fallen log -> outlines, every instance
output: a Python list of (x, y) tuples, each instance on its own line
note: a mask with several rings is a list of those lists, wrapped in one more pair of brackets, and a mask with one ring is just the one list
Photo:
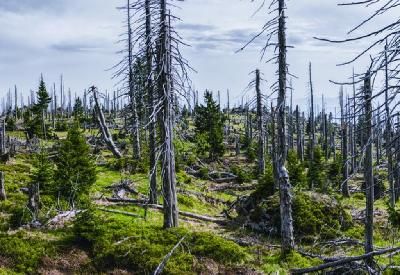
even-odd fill
[(371, 257), (376, 256), (383, 255), (389, 253), (400, 252), (400, 247), (395, 247), (397, 248), (390, 248), (371, 252), (363, 255), (344, 258), (337, 261), (330, 262), (326, 263), (316, 266), (307, 268), (297, 269), (292, 269), (289, 271), (293, 274), (302, 274), (320, 271), (329, 268), (340, 266), (357, 261), (363, 260)]
[[(143, 200), (125, 199), (106, 198), (107, 201), (114, 202), (118, 202), (127, 203), (146, 208), (149, 208), (161, 211), (163, 211), (163, 207), (162, 205), (154, 204), (147, 204), (147, 202), (143, 202)], [(227, 222), (225, 219), (207, 216), (197, 214), (189, 212), (181, 211), (179, 211), (179, 215), (184, 216), (182, 217), (187, 217), (207, 222), (211, 222), (219, 224), (226, 224)]]
[(209, 189), (211, 191), (222, 191), (229, 190), (240, 191), (244, 191), (255, 190), (257, 187), (257, 185), (247, 185), (229, 184), (225, 184), (227, 185), (216, 186)]
[(183, 236), (179, 241), (172, 249), (163, 259), (162, 261), (157, 267), (153, 274), (153, 275), (157, 275), (161, 274), (165, 267), (168, 261), (174, 252), (179, 246), (185, 238), (187, 236)]
[(143, 218), (142, 216), (134, 213), (123, 211), (110, 209), (104, 208), (97, 208), (98, 210), (111, 213), (124, 214), (122, 215), (132, 216), (134, 217)]
[(200, 192), (192, 191), (188, 190), (178, 189), (177, 192), (185, 195), (194, 196), (198, 198), (203, 198), (206, 202), (214, 204), (229, 204), (230, 202), (217, 198), (216, 198), (209, 196), (206, 195)]

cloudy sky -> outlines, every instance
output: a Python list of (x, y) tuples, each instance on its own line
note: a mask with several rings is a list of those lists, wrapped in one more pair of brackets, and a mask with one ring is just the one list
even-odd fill
[[(113, 90), (115, 81), (111, 80), (111, 72), (106, 70), (118, 62), (119, 58), (115, 53), (121, 48), (116, 42), (123, 31), (122, 24), (123, 14), (114, 7), (123, 5), (126, 1), (113, 0), (0, 0), (0, 97), (4, 96), (8, 90), (16, 84), (19, 90), (26, 94), (32, 89), (37, 89), (39, 76), (42, 72), (48, 84), (58, 83), (60, 74), (64, 74), (65, 86), (75, 92), (80, 93), (93, 83), (103, 89)], [(242, 53), (234, 53), (241, 47), (259, 30), (269, 15), (265, 9), (252, 16), (261, 1), (253, 3), (249, 0), (185, 0), (175, 12), (181, 19), (176, 25), (184, 39), (191, 47), (183, 48), (183, 53), (197, 72), (190, 75), (195, 89), (202, 91), (209, 89), (215, 91), (220, 90), (224, 102), (226, 90), (230, 90), (234, 101), (239, 102), (243, 95), (243, 91), (252, 76), (248, 74), (258, 68), (262, 71), (266, 80), (271, 84), (274, 80), (275, 65), (260, 61), (260, 50), (263, 40), (258, 40)], [(306, 104), (308, 87), (307, 62), (313, 62), (313, 74), (315, 90), (319, 99), (323, 93), (330, 105), (336, 104), (338, 87), (329, 83), (329, 79), (344, 80), (351, 74), (352, 66), (339, 67), (335, 65), (347, 60), (357, 54), (367, 42), (342, 45), (334, 45), (317, 41), (312, 37), (344, 38), (348, 30), (368, 15), (368, 9), (341, 7), (336, 6), (338, 0), (290, 0), (288, 4), (288, 43), (295, 47), (289, 50), (288, 59), (290, 71), (299, 78), (293, 80), (295, 103)], [(354, 65), (358, 71), (364, 70), (366, 62), (362, 60)], [(369, 28), (385, 23), (391, 15), (374, 22)], [(269, 93), (269, 84), (262, 87), (265, 94)]]

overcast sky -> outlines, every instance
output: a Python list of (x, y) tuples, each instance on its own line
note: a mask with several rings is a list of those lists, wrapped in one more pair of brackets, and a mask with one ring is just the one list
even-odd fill
[[(75, 92), (80, 93), (89, 86), (95, 84), (102, 90), (113, 90), (115, 81), (111, 80), (111, 72), (106, 70), (118, 62), (119, 58), (115, 53), (122, 47), (114, 42), (119, 39), (118, 35), (124, 31), (122, 27), (123, 14), (114, 7), (124, 5), (125, 1), (111, 0), (0, 0), (0, 96), (4, 96), (9, 88), (16, 84), (19, 90), (27, 94), (30, 89), (37, 90), (40, 73), (44, 75), (47, 84), (58, 83), (60, 74), (64, 74), (65, 86)], [(259, 3), (248, 0), (186, 0), (175, 13), (183, 20), (175, 23), (185, 41), (192, 46), (183, 49), (183, 54), (197, 71), (191, 75), (195, 89), (201, 92), (208, 88), (214, 91), (221, 90), (223, 103), (227, 88), (231, 91), (233, 100), (239, 102), (245, 88), (252, 77), (249, 73), (257, 68), (262, 71), (266, 80), (273, 83), (276, 66), (260, 60), (260, 50), (264, 40), (258, 40), (242, 53), (234, 53), (240, 48), (258, 31), (269, 16), (266, 10), (261, 10), (257, 15), (252, 16)], [(336, 104), (338, 87), (329, 83), (329, 79), (343, 80), (351, 75), (352, 66), (339, 67), (335, 65), (347, 60), (357, 54), (366, 42), (343, 45), (334, 45), (317, 41), (312, 37), (344, 38), (348, 30), (368, 15), (368, 11), (360, 8), (338, 7), (336, 0), (290, 0), (288, 4), (288, 43), (295, 48), (289, 49), (288, 60), (291, 72), (299, 78), (293, 80), (295, 103), (306, 104), (308, 96), (308, 76), (307, 69), (309, 60), (313, 63), (313, 76), (316, 95), (319, 101), (323, 93), (329, 105)], [(354, 65), (359, 72), (366, 68), (363, 60)], [(371, 27), (385, 23), (389, 15), (374, 22)], [(269, 85), (264, 85), (262, 93), (269, 94)]]

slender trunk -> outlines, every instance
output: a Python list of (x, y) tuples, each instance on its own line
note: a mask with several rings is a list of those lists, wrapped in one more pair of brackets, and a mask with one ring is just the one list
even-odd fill
[(264, 126), (262, 110), (262, 97), (260, 87), (260, 72), (257, 68), (256, 73), (256, 85), (257, 105), (257, 109), (258, 129), (259, 133), (258, 142), (258, 170), (259, 176), (263, 175), (265, 171), (265, 161), (264, 157), (265, 153), (264, 151), (265, 147), (264, 142)]
[[(373, 227), (374, 197), (374, 191), (373, 184), (374, 186), (373, 167), (372, 142), (371, 140), (372, 136), (372, 98), (371, 77), (369, 72), (367, 72), (364, 82), (364, 100), (365, 122), (365, 126), (364, 145), (366, 149), (365, 155), (364, 172), (366, 195), (366, 206), (365, 229), (365, 253), (373, 252)], [(372, 256), (367, 262), (369, 265), (373, 264)]]
[(131, 25), (130, 4), (130, 0), (128, 0), (127, 5), (127, 14), (128, 36), (128, 60), (129, 80), (128, 78), (129, 84), (129, 93), (131, 102), (132, 114), (133, 125), (132, 126), (133, 148), (133, 156), (135, 160), (140, 160), (141, 156), (139, 127), (139, 123), (137, 109), (136, 95), (134, 82), (133, 67), (133, 57), (132, 32)]
[(348, 134), (348, 129), (345, 117), (344, 103), (343, 94), (343, 87), (341, 87), (340, 93), (340, 97), (341, 119), (341, 134), (342, 140), (341, 144), (342, 154), (342, 160), (343, 178), (343, 182), (341, 186), (342, 195), (346, 197), (349, 197), (348, 181), (347, 180), (349, 176), (348, 161), (348, 138), (347, 140)]
[(5, 173), (1, 171), (0, 172), (0, 201), (3, 201), (7, 199), (6, 193), (5, 190)]
[(173, 96), (173, 92), (171, 88), (171, 68), (169, 46), (170, 41), (169, 32), (169, 27), (167, 19), (167, 0), (160, 0), (160, 27), (158, 57), (159, 55), (158, 66), (158, 88), (160, 93), (160, 97), (162, 101), (162, 117), (160, 133), (160, 137), (162, 145), (162, 175), (163, 187), (162, 189), (164, 198), (163, 202), (164, 208), (164, 228), (178, 227), (178, 211), (176, 187), (175, 160), (173, 138), (173, 127), (172, 108), (171, 104)]
[(279, 65), (279, 78), (278, 109), (277, 128), (278, 136), (277, 160), (279, 177), (280, 209), (281, 222), (282, 254), (286, 255), (294, 249), (293, 224), (292, 213), (292, 202), (291, 187), (288, 173), (285, 167), (285, 163), (287, 155), (287, 151), (285, 103), (286, 94), (287, 74), (286, 51), (286, 33), (285, 2), (284, 0), (278, 0), (278, 6), (279, 20), (278, 39), (279, 57), (278, 55)]
[[(310, 110), (310, 161), (312, 166), (314, 162), (314, 153), (315, 147), (314, 149), (315, 143), (315, 134), (314, 115), (314, 97), (312, 79), (312, 66), (310, 61), (309, 66), (309, 77), (310, 93), (311, 97)], [(310, 187), (309, 185), (310, 190), (314, 189), (314, 179), (310, 179)]]
[(390, 194), (390, 203), (391, 207), (394, 207), (396, 202), (396, 193), (395, 186), (393, 178), (393, 160), (392, 147), (391, 143), (392, 141), (392, 129), (390, 117), (389, 97), (388, 92), (389, 94), (389, 76), (388, 72), (387, 51), (387, 44), (385, 47), (385, 108), (386, 118), (385, 135), (386, 153), (388, 161), (388, 178)]
[(296, 107), (296, 118), (297, 140), (296, 138), (297, 152), (298, 157), (302, 162), (303, 160), (303, 156), (302, 139), (302, 130), (301, 126), (299, 110), (299, 106), (297, 104)]
[(156, 151), (156, 139), (155, 122), (154, 93), (152, 69), (153, 61), (152, 47), (151, 34), (151, 19), (150, 0), (145, 0), (146, 26), (146, 72), (147, 80), (146, 85), (148, 98), (149, 114), (150, 112), (149, 121), (149, 148), (150, 170), (150, 195), (149, 202), (153, 204), (157, 204), (157, 174)]

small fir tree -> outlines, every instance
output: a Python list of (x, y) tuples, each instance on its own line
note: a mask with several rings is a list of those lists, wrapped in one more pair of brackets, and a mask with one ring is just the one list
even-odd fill
[(56, 162), (57, 168), (55, 172), (55, 177), (58, 196), (66, 200), (71, 208), (74, 208), (76, 202), (80, 203), (84, 203), (88, 202), (88, 195), (90, 187), (96, 182), (96, 171), (95, 164), (90, 152), (90, 148), (83, 134), (76, 123), (68, 132), (66, 140), (60, 142), (58, 152), (58, 156)]

